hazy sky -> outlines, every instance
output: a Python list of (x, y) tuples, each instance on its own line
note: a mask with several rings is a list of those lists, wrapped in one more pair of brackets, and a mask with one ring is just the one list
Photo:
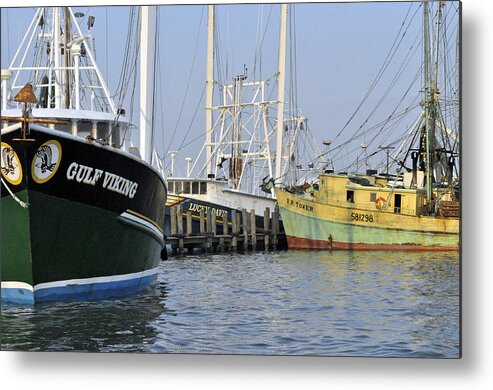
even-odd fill
[[(395, 42), (401, 42), (380, 83), (337, 141), (343, 141), (357, 130), (369, 116), (367, 127), (385, 119), (397, 106), (406, 90), (411, 89), (399, 109), (407, 107), (420, 96), (422, 78), (412, 81), (422, 62), (421, 36), (422, 8), (419, 2), (369, 2), (365, 3), (322, 3), (296, 4), (292, 13), (294, 30), (288, 27), (288, 47), (296, 43), (296, 56), (287, 56), (288, 67), (296, 59), (297, 96), (298, 107), (308, 119), (310, 129), (321, 148), (323, 139), (335, 139), (367, 92)], [(158, 130), (157, 147), (161, 154), (185, 144), (177, 159), (178, 166), (183, 167), (185, 156), (196, 157), (203, 141), (199, 136), (204, 133), (205, 118), (203, 92), (205, 86), (207, 31), (207, 6), (203, 5), (160, 6), (158, 89)], [(247, 5), (236, 4), (217, 6), (217, 18), (223, 66), (228, 68), (228, 82), (235, 75), (243, 73), (244, 64), (251, 79), (254, 67), (258, 76), (261, 63), (255, 61), (256, 50), (259, 46), (258, 29), (263, 33), (261, 61), (262, 78), (273, 77), (277, 69), (280, 8), (279, 4)], [(116, 88), (123, 60), (128, 21), (129, 7), (80, 7), (74, 9), (96, 17), (93, 33), (97, 40), (97, 55), (98, 63), (112, 91)], [(34, 13), (34, 9), (3, 8), (1, 18), (1, 67), (6, 67)], [(376, 111), (370, 115), (394, 76), (400, 69), (402, 74)], [(448, 12), (457, 13), (457, 1), (446, 7)], [(412, 115), (402, 123), (402, 127), (410, 126), (413, 120)], [(450, 37), (455, 39), (456, 25), (450, 27)], [(134, 109), (133, 123), (138, 124), (138, 109)], [(129, 114), (129, 91), (125, 105)], [(411, 54), (404, 64), (402, 59)], [(346, 161), (340, 161), (340, 169)]]

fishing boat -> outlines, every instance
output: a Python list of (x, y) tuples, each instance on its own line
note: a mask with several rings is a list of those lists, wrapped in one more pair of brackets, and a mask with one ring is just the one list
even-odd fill
[[(68, 7), (38, 8), (8, 69), (2, 69), (1, 159), (1, 301), (31, 304), (44, 301), (101, 299), (129, 294), (149, 286), (157, 278), (157, 269), (164, 243), (164, 211), (162, 207), (166, 199), (165, 181), (158, 171), (150, 165), (148, 144), (141, 142), (140, 150), (131, 146), (130, 121), (126, 118), (124, 108), (116, 106), (95, 60), (94, 38), (90, 33), (96, 19)], [(143, 37), (152, 36), (152, 10), (142, 8)], [(27, 63), (28, 53), (34, 55), (32, 65)], [(87, 31), (82, 31), (80, 22), (87, 21)], [(144, 44), (140, 50), (149, 50)]]
[[(290, 249), (369, 250), (458, 250), (460, 246), (460, 163), (459, 76), (456, 77), (456, 89), (449, 87), (454, 75), (441, 78), (448, 82), (447, 88), (439, 89), (439, 60), (442, 46), (439, 41), (442, 31), (445, 2), (434, 2), (436, 12), (430, 18), (429, 2), (423, 2), (423, 33), (424, 62), (422, 66), (424, 85), (419, 117), (404, 135), (394, 144), (378, 145), (373, 155), (383, 154), (384, 167), (381, 171), (368, 169), (362, 173), (346, 170), (338, 172), (332, 167), (320, 173), (317, 182), (295, 187), (276, 188), (276, 194)], [(431, 20), (435, 23), (434, 45), (431, 50), (429, 26)], [(452, 92), (455, 101), (446, 100), (445, 92)], [(456, 5), (457, 26), (459, 22), (460, 5)], [(368, 143), (361, 146), (363, 153), (368, 153)], [(390, 150), (397, 149), (395, 155), (390, 157)], [(449, 61), (455, 66), (458, 61)], [(382, 134), (381, 128), (377, 128), (378, 133)], [(442, 107), (447, 103), (447, 111)], [(395, 174), (389, 171), (396, 168)], [(450, 129), (455, 125), (455, 131)]]
[[(279, 39), (279, 54), (277, 68), (271, 77), (265, 78), (249, 73), (245, 65), (242, 73), (234, 75), (230, 80), (220, 78), (215, 65), (218, 61), (217, 26), (216, 6), (208, 5), (208, 39), (207, 50), (205, 120), (205, 140), (196, 159), (187, 157), (187, 175), (182, 177), (174, 175), (174, 161), (178, 152), (171, 152), (171, 168), (167, 180), (169, 191), (166, 215), (166, 232), (170, 227), (170, 207), (180, 205), (184, 216), (189, 210), (192, 214), (192, 233), (199, 233), (199, 212), (210, 210), (216, 214), (216, 231), (221, 235), (223, 227), (223, 216), (231, 215), (231, 211), (244, 209), (255, 212), (258, 226), (263, 226), (264, 212), (268, 207), (272, 213), (276, 206), (274, 185), (291, 177), (293, 165), (300, 163), (295, 158), (296, 140), (309, 132), (306, 117), (289, 105), (293, 99), (285, 99), (287, 28), (290, 6), (283, 4), (280, 8)], [(314, 145), (313, 141), (304, 144)]]

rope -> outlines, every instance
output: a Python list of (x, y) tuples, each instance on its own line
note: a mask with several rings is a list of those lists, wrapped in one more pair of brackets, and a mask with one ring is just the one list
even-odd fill
[[(203, 6), (200, 18), (199, 27), (197, 32), (197, 36), (195, 46), (192, 62), (186, 87), (184, 96), (182, 102), (178, 117), (171, 137), (165, 152), (165, 156), (168, 153), (172, 143), (178, 130), (185, 105), (187, 99), (193, 73), (196, 61), (198, 46), (201, 35), (201, 29), (204, 12), (204, 8)], [(188, 134), (188, 130), (182, 142), (183, 145), (184, 139)]]
[(24, 202), (13, 193), (3, 179), (4, 178), (1, 178), (1, 182), (16, 202), (20, 204), (19, 205), (25, 209), (29, 208), (29, 204), (25, 202)]
[(393, 43), (382, 65), (365, 96), (348, 120), (344, 126), (339, 132), (336, 136), (333, 141), (339, 138), (339, 137), (344, 131), (362, 107), (373, 91), (381, 78), (390, 64), (395, 55), (414, 18), (421, 5), (417, 8), (415, 12), (404, 31), (404, 32), (401, 36), (401, 33), (405, 25), (412, 7), (413, 3), (412, 2), (407, 12)]

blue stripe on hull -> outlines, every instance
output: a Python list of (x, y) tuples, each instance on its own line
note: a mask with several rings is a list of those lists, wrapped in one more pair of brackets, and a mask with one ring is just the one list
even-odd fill
[(2, 302), (6, 302), (20, 304), (32, 304), (40, 302), (61, 301), (69, 300), (73, 301), (92, 300), (98, 300), (121, 297), (132, 294), (144, 289), (154, 283), (157, 278), (157, 269), (153, 273), (143, 276), (140, 274), (136, 277), (121, 280), (99, 281), (93, 283), (77, 282), (72, 283), (68, 282), (64, 285), (50, 287), (48, 282), (48, 286), (38, 285), (34, 287), (34, 292), (26, 288), (10, 287), (2, 287), (1, 292), (1, 298)]
[(33, 291), (26, 288), (7, 288), (1, 287), (1, 301), (10, 303), (19, 304), (34, 304), (34, 296)]

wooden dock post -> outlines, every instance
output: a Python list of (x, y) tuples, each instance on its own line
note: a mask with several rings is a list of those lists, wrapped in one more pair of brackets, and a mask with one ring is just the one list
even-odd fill
[(221, 239), (220, 237), (219, 245), (221, 250), (224, 251), (229, 248), (226, 247), (225, 238), (229, 236), (228, 213), (229, 212), (224, 211), (222, 218), (223, 218), (223, 223), (222, 225), (223, 229), (223, 233)]
[(212, 229), (212, 212), (211, 207), (207, 209), (206, 229), (206, 251), (210, 251), (212, 248), (212, 238), (213, 234)]
[(200, 235), (204, 235), (206, 230), (205, 227), (205, 213), (204, 209), (200, 209), (199, 220), (199, 231)]
[(188, 236), (192, 236), (192, 211), (190, 210), (188, 210), (186, 214), (186, 235)]
[(242, 221), (243, 245), (243, 250), (246, 251), (248, 250), (248, 214), (246, 210), (247, 209), (241, 209)]
[(180, 254), (184, 253), (184, 249), (183, 230), (183, 220), (182, 207), (181, 205), (177, 205), (176, 215), (177, 219), (177, 235), (179, 239), (178, 243), (178, 247)]
[(236, 210), (232, 210), (231, 213), (232, 234), (231, 245), (232, 250), (235, 251), (237, 250), (238, 242), (238, 236), (237, 238), (238, 232), (238, 223), (237, 214)]
[(256, 250), (257, 243), (256, 228), (256, 216), (255, 209), (251, 209), (250, 214), (250, 224), (251, 242), (252, 250)]
[[(180, 204), (169, 208), (169, 214), (171, 218), (170, 234), (167, 238), (167, 244), (171, 246), (174, 254), (182, 254), (193, 251), (194, 248), (202, 248), (205, 252), (239, 251), (262, 250), (262, 244), (265, 251), (277, 250), (284, 245), (285, 233), (281, 229), (281, 220), (278, 206), (273, 210), (268, 207), (263, 211), (263, 220), (257, 228), (256, 214), (254, 208), (248, 211), (244, 209), (227, 211), (221, 211), (223, 217), (217, 217), (213, 208), (204, 208), (199, 211), (199, 220), (200, 231), (198, 235), (193, 229), (194, 215), (191, 210), (184, 213)], [(222, 229), (222, 234), (218, 234), (217, 225)]]
[(277, 250), (278, 241), (279, 227), (279, 207), (277, 203), (276, 203), (273, 215), (273, 224), (272, 228), (273, 240), (273, 250)]
[[(177, 232), (177, 226), (176, 221), (177, 223), (176, 212), (176, 208), (177, 207), (173, 206), (171, 207), (170, 208), (170, 232), (171, 236), (175, 236), (176, 238)], [(177, 251), (177, 247), (176, 245), (172, 245), (172, 250), (175, 255)]]
[(176, 236), (177, 232), (177, 228), (176, 221), (177, 223), (176, 214), (176, 207), (172, 206), (174, 207), (170, 207), (170, 225), (171, 232), (170, 232), (172, 236)]
[(217, 232), (217, 216), (216, 212), (211, 211), (211, 230), (213, 234), (213, 236), (215, 236)]
[(264, 250), (267, 251), (269, 250), (269, 241), (270, 235), (269, 237), (270, 213), (270, 209), (268, 206), (264, 211)]
[(227, 236), (228, 234), (229, 236), (229, 227), (228, 220), (229, 216), (228, 212), (225, 211), (223, 215), (223, 235)]

